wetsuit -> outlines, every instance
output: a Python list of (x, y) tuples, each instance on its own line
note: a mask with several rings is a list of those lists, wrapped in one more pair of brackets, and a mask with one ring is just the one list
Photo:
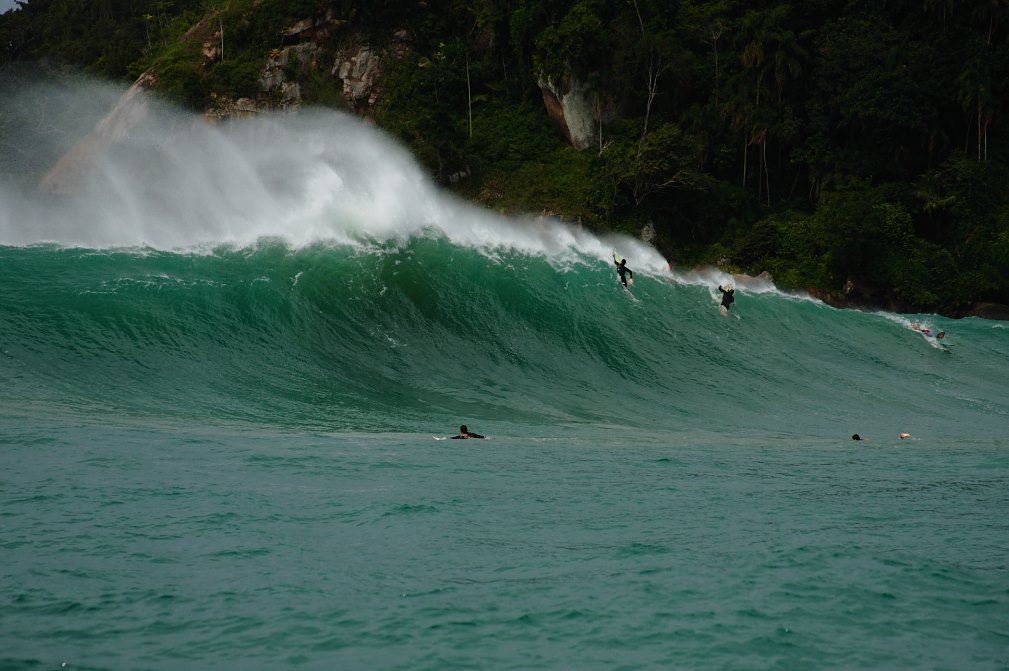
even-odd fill
[(457, 435), (450, 438), (455, 439), (471, 439), (469, 438), (478, 439), (482, 439), (486, 438), (482, 435), (470, 432), (465, 433)]
[(614, 262), (617, 267), (618, 273), (621, 281), (626, 288), (627, 286), (627, 278), (625, 274), (630, 276), (631, 279), (633, 279), (633, 273), (626, 265), (621, 263), (616, 260), (616, 257), (614, 257)]
[(730, 309), (730, 305), (734, 302), (734, 288), (727, 291), (720, 286), (719, 285), (718, 290), (723, 293), (721, 304), (724, 307), (728, 310)]

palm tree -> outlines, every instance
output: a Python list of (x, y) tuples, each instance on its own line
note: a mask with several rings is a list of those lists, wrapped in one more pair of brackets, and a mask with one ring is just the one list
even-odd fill
[[(782, 4), (769, 11), (751, 11), (744, 16), (739, 30), (746, 40), (741, 52), (741, 63), (746, 70), (752, 73), (754, 84), (754, 116), (763, 116), (761, 108), (761, 95), (765, 90), (765, 82), (769, 75), (773, 80), (779, 112), (782, 104), (783, 95), (787, 82), (798, 77), (802, 70), (802, 60), (807, 55), (794, 34), (788, 27), (790, 8), (789, 4)], [(746, 140), (748, 145), (760, 145), (760, 161), (758, 165), (758, 198), (766, 194), (766, 201), (770, 206), (770, 178), (766, 159), (767, 153), (767, 143), (771, 129), (771, 122), (766, 121), (754, 125)], [(744, 184), (746, 169), (746, 157), (744, 153)]]

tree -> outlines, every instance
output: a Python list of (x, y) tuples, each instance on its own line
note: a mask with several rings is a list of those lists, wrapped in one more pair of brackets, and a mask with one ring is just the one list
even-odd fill
[(767, 11), (750, 10), (741, 20), (737, 38), (741, 42), (740, 59), (745, 71), (750, 73), (754, 101), (751, 112), (741, 121), (744, 128), (748, 126), (744, 147), (743, 184), (746, 180), (747, 148), (756, 145), (760, 147), (758, 170), (758, 199), (764, 196), (768, 206), (771, 202), (770, 185), (770, 175), (767, 162), (767, 143), (773, 129), (775, 118), (775, 113), (765, 113), (761, 106), (761, 97), (770, 91), (766, 88), (768, 78), (772, 81), (778, 109), (782, 107), (782, 97), (787, 83), (802, 72), (802, 60), (807, 55), (788, 26), (791, 9), (788, 4), (780, 4)]
[(660, 125), (635, 143), (624, 140), (614, 143), (604, 155), (604, 174), (611, 187), (628, 191), (635, 205), (641, 205), (650, 195), (672, 188), (686, 188), (703, 189), (709, 182), (707, 177), (695, 169), (701, 149), (700, 141), (683, 132), (676, 124), (665, 123)]

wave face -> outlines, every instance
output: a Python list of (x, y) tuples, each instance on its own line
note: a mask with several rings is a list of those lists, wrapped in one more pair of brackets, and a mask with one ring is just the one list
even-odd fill
[[(79, 193), (59, 198), (31, 193), (12, 183), (0, 184), (0, 277), (4, 298), (0, 305), (0, 401), (9, 417), (75, 417), (78, 421), (270, 426), (284, 429), (344, 432), (446, 432), (463, 421), (483, 432), (524, 435), (609, 431), (659, 436), (895, 436), (900, 431), (947, 440), (1002, 437), (1009, 411), (1004, 375), (1009, 359), (1007, 332), (1001, 323), (919, 316), (915, 319), (949, 334), (943, 342), (927, 341), (908, 327), (914, 317), (837, 310), (757, 281), (737, 287), (737, 302), (728, 318), (718, 315), (715, 287), (732, 279), (716, 270), (678, 273), (642, 242), (617, 236), (602, 238), (555, 220), (500, 216), (451, 199), (429, 183), (407, 153), (379, 132), (343, 115), (318, 113), (208, 127), (157, 109), (112, 150), (99, 155)], [(616, 247), (635, 272), (631, 294), (618, 286), (609, 254)]]

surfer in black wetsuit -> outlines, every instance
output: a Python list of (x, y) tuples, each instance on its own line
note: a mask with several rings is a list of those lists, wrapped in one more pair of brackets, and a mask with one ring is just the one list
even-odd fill
[(483, 439), (486, 438), (482, 435), (470, 432), (468, 429), (467, 425), (461, 425), (459, 431), (459, 435), (453, 436), (452, 439)]
[(727, 284), (725, 289), (720, 284), (717, 289), (722, 293), (721, 306), (725, 308), (727, 312), (734, 301), (734, 289), (732, 284)]
[(613, 260), (616, 265), (620, 280), (625, 288), (627, 287), (628, 283), (627, 277), (624, 275), (629, 275), (632, 280), (633, 278), (633, 273), (626, 265), (626, 259), (617, 260), (616, 254), (614, 250)]

